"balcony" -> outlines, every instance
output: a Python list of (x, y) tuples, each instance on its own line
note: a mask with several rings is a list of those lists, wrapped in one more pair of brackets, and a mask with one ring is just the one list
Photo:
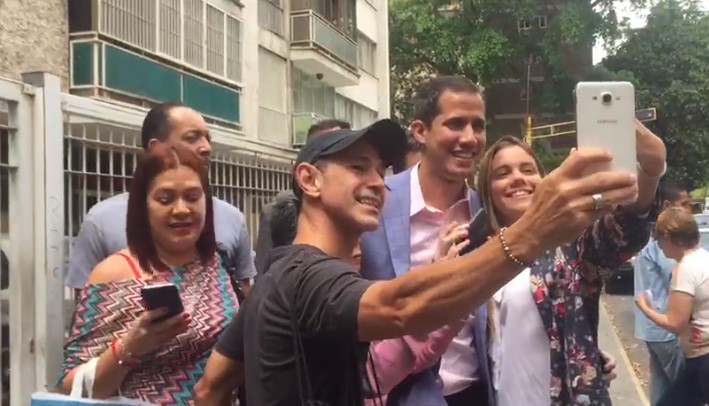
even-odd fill
[(357, 43), (343, 34), (318, 14), (311, 10), (293, 12), (291, 16), (291, 59), (296, 67), (310, 75), (322, 75), (322, 80), (334, 87), (340, 87), (356, 85), (359, 79), (357, 53)]
[(307, 132), (312, 125), (326, 118), (314, 113), (309, 112), (307, 113), (292, 113), (292, 143), (293, 147), (299, 147), (304, 145), (307, 140)]
[(241, 89), (228, 83), (215, 80), (170, 63), (134, 52), (107, 42), (95, 39), (87, 40), (70, 40), (70, 87), (72, 93), (82, 96), (109, 99), (135, 104), (147, 104), (174, 101), (180, 101), (199, 112), (212, 121), (238, 128), (240, 127), (240, 107)]

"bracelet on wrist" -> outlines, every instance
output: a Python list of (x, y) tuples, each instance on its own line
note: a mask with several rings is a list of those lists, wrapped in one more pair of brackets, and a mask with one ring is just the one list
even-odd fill
[(120, 366), (131, 368), (139, 366), (140, 360), (134, 356), (128, 351), (126, 350), (122, 340), (118, 339), (111, 342), (111, 351), (112, 355)]
[(649, 174), (648, 174), (640, 164), (641, 163), (637, 162), (637, 171), (641, 173), (648, 177), (653, 178), (661, 178), (666, 174), (667, 168), (667, 163), (665, 160), (664, 164), (663, 169), (660, 174), (655, 175)]
[(499, 230), (497, 236), (502, 246), (504, 252), (507, 259), (519, 266), (526, 268), (531, 267), (531, 264), (525, 262), (516, 257), (513, 253), (505, 237), (505, 233), (508, 228), (504, 227)]

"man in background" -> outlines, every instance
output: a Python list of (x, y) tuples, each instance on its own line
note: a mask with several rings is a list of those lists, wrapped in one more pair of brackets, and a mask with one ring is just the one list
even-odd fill
[[(677, 378), (684, 367), (684, 357), (677, 336), (653, 323), (635, 306), (635, 337), (644, 342), (647, 346), (650, 358), (650, 382), (651, 402), (653, 406), (658, 404), (659, 400)], [(672, 271), (677, 264), (674, 260), (666, 258), (655, 239), (651, 238), (647, 246), (637, 255), (634, 267), (634, 288), (636, 297), (643, 292), (650, 292), (650, 299), (655, 309), (660, 312), (666, 312)], [(663, 210), (672, 207), (682, 207), (691, 213), (691, 204), (686, 188), (666, 179), (660, 185), (660, 196)]]
[[(122, 193), (95, 204), (87, 213), (72, 247), (65, 283), (69, 287), (80, 289), (86, 285), (90, 271), (104, 259), (127, 246), (126, 233), (126, 221), (128, 198), (128, 193)], [(141, 140), (143, 149), (147, 151), (160, 143), (190, 149), (202, 157), (208, 166), (211, 153), (211, 141), (208, 128), (202, 115), (181, 103), (164, 103), (156, 106), (147, 113), (141, 129)], [(250, 279), (256, 275), (251, 246), (243, 213), (239, 209), (214, 196), (213, 201), (216, 238), (219, 245), (224, 248), (229, 257), (233, 278), (238, 282), (243, 293), (247, 294), (250, 287)]]
[(397, 174), (402, 172), (416, 165), (421, 159), (422, 149), (420, 144), (413, 136), (410, 131), (407, 131), (407, 142), (406, 153), (401, 161), (393, 165), (392, 170), (393, 174)]

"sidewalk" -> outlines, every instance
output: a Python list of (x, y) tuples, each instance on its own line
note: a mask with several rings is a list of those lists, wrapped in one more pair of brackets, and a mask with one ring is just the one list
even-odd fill
[(632, 368), (631, 364), (613, 326), (602, 302), (600, 307), (599, 328), (599, 347), (610, 354), (615, 358), (617, 366), (616, 371), (618, 376), (612, 383), (610, 389), (610, 394), (614, 405), (621, 406), (649, 406), (649, 402)]

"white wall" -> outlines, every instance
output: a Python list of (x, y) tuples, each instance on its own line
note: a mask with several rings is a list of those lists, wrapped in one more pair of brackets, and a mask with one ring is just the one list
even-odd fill
[[(244, 63), (242, 76), (244, 87), (242, 95), (241, 104), (242, 125), (244, 132), (248, 138), (257, 138), (258, 134), (259, 101), (258, 76), (258, 54), (260, 30), (258, 26), (258, 0), (243, 0), (244, 6), (242, 13), (243, 22), (242, 55)], [(225, 2), (233, 2), (230, 0), (218, 0)]]
[(378, 34), (377, 49), (376, 74), (379, 79), (378, 84), (378, 92), (376, 93), (378, 98), (378, 110), (380, 118), (388, 118), (390, 115), (390, 78), (389, 51), (389, 36), (388, 13), (388, 0), (372, 0), (377, 2), (378, 10), (376, 23), (379, 28)]
[(342, 87), (336, 89), (337, 93), (362, 105), (374, 111), (379, 111), (379, 80), (368, 73), (360, 70), (360, 75), (359, 84), (354, 86)]
[[(378, 14), (379, 10), (365, 0), (357, 0), (357, 5), (356, 7), (357, 11), (356, 15), (357, 21), (357, 29), (363, 33), (369, 38), (375, 42), (378, 42)], [(374, 0), (372, 0), (373, 4)]]

